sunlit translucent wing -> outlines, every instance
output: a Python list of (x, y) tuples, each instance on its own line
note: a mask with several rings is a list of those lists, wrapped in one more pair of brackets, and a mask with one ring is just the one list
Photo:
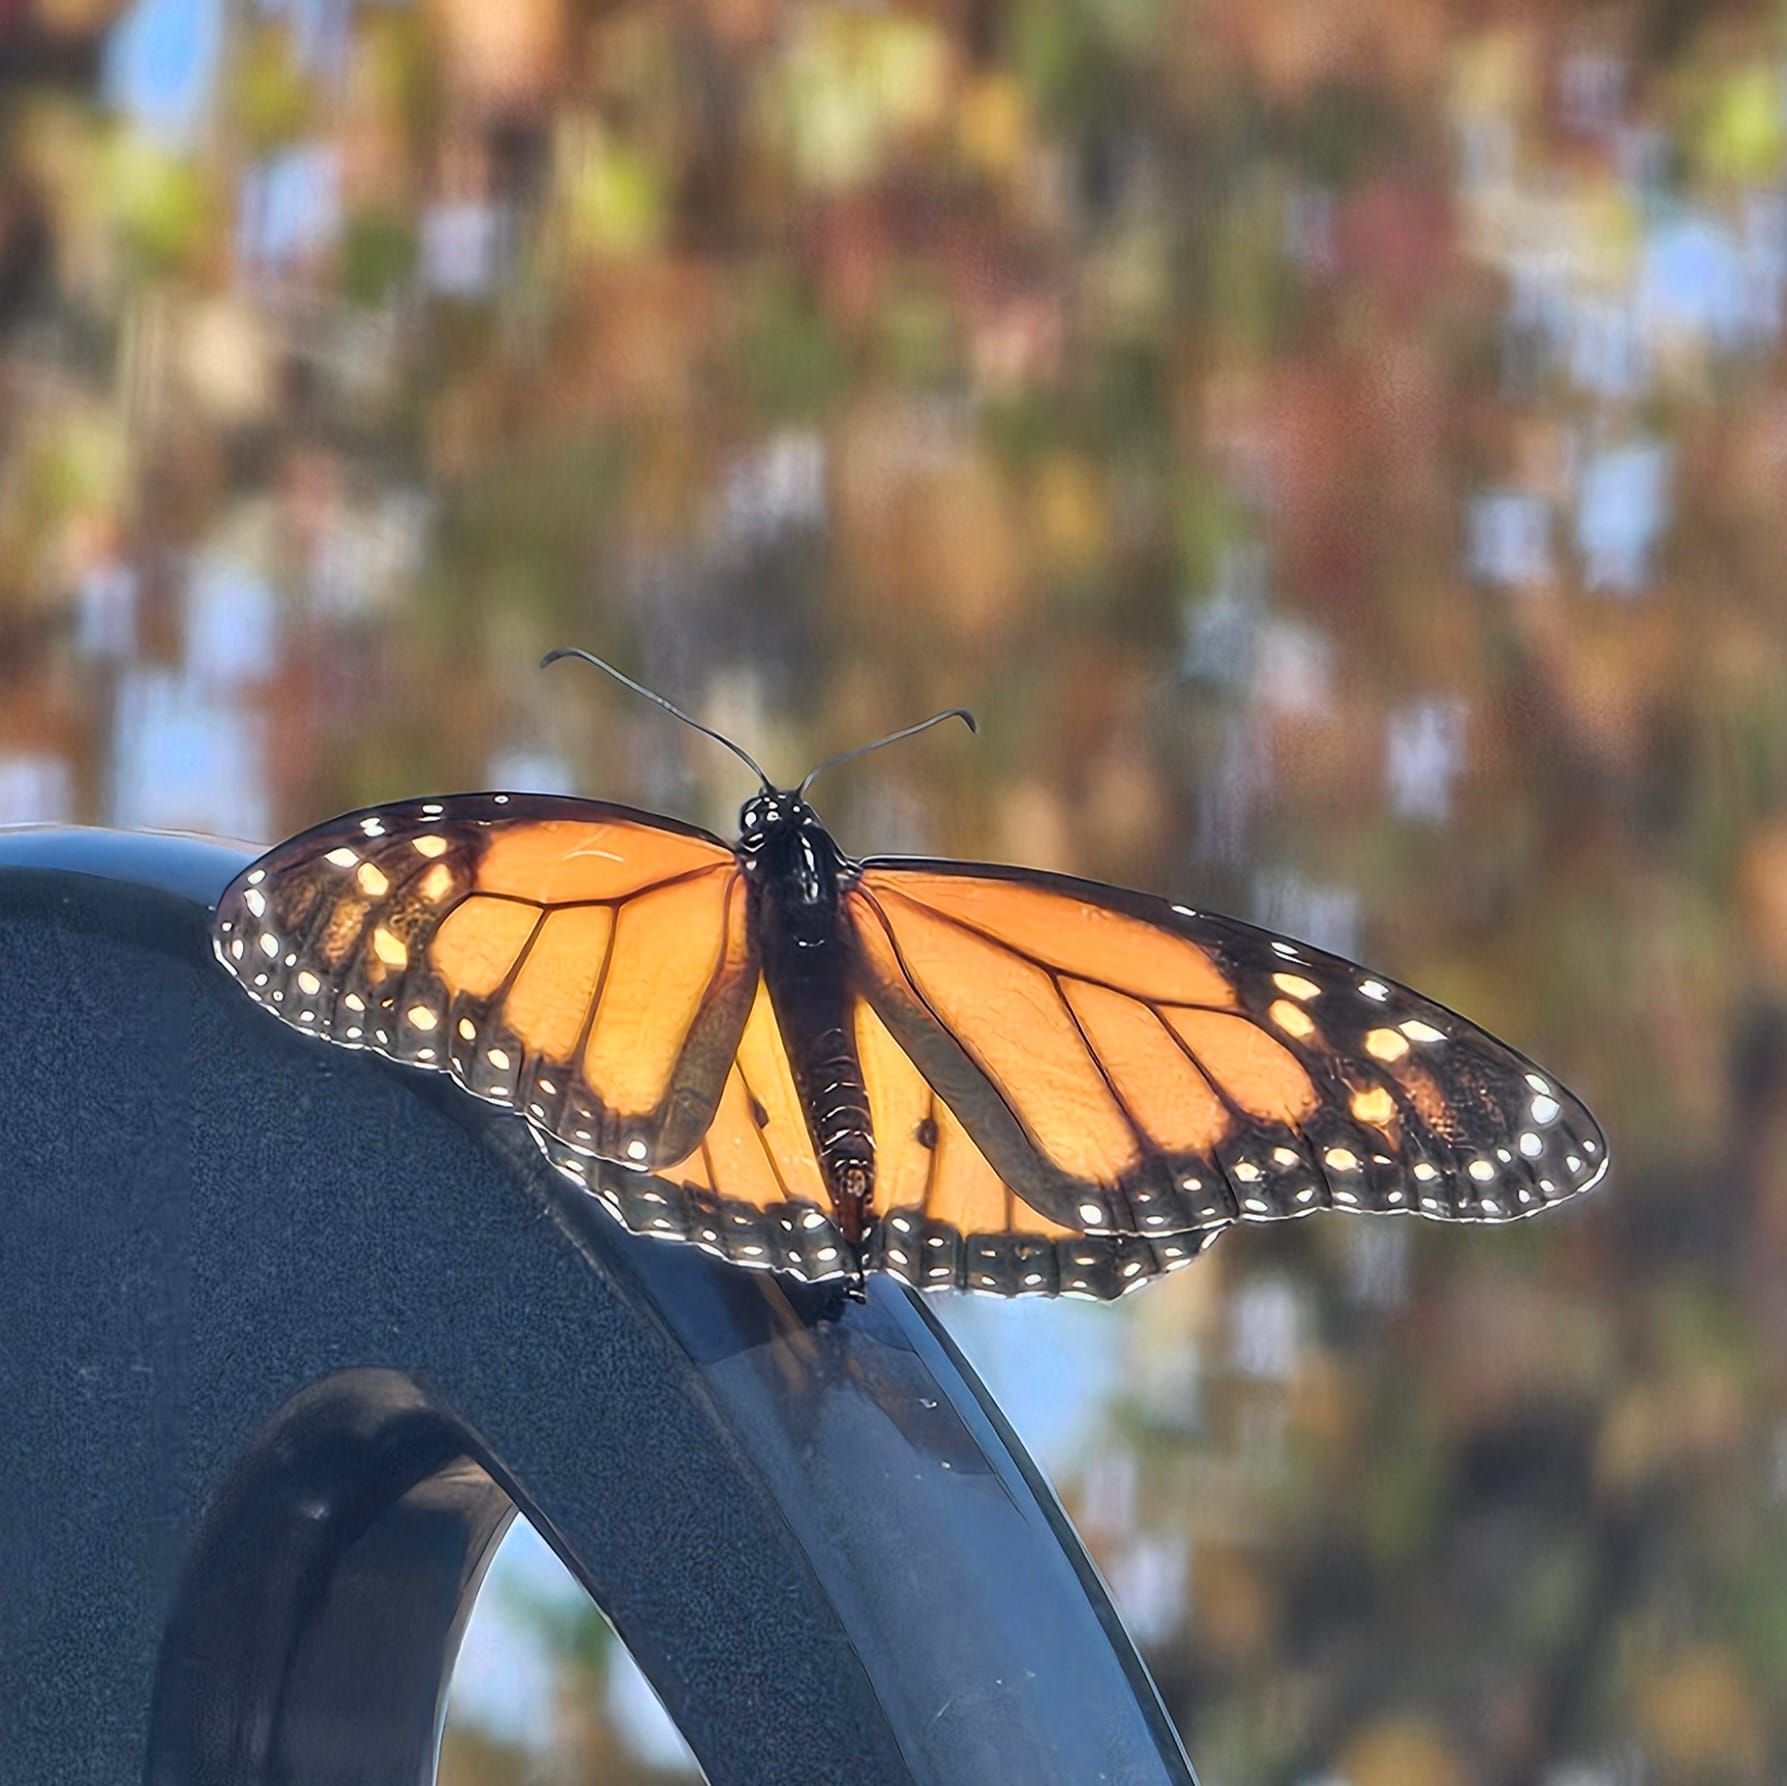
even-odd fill
[(1148, 1237), (1337, 1208), (1489, 1222), (1518, 1218), (1590, 1187), (1606, 1170), (1605, 1140), (1582, 1104), (1522, 1056), (1445, 1009), (1350, 963), (1231, 920), (1071, 877), (943, 862), (869, 861), (847, 899), (864, 993), (889, 1032), (1005, 1183), (1036, 1211), (1065, 1227)]
[(705, 834), (617, 806), (531, 795), (473, 794), (387, 806), (333, 821), (275, 848), (230, 885), (219, 904), (213, 935), (218, 957), (252, 995), (298, 1029), (452, 1075), (468, 1091), (517, 1111), (570, 1147), (649, 1168), (681, 1159), (709, 1128), (737, 1051), (758, 977), (742, 876), (732, 850)]
[[(1110, 1299), (1192, 1260), (1214, 1239), (1217, 1230), (1151, 1239), (1117, 1235), (1089, 1236), (1047, 1220), (1013, 1196), (866, 1004), (858, 1004), (856, 1028), (877, 1138), (877, 1220), (862, 1262), (923, 1289), (958, 1288), (1008, 1295), (1034, 1292)], [(699, 1146), (678, 1164), (644, 1176), (583, 1155), (548, 1136), (538, 1136), (548, 1158), (637, 1233), (685, 1239), (742, 1266), (782, 1271), (814, 1282), (840, 1277), (851, 1269), (848, 1246), (837, 1229), (767, 991), (760, 987), (712, 1125)]]
[(833, 1220), (820, 1166), (809, 1137), (780, 1031), (760, 976), (755, 979), (749, 1013), (732, 1058), (723, 1064), (722, 1087), (710, 1124), (683, 1157), (644, 1175), (569, 1148), (561, 1140), (535, 1132), (553, 1165), (600, 1198), (612, 1214), (637, 1233), (687, 1240), (742, 1266), (789, 1271), (814, 1281), (841, 1276), (855, 1268)]

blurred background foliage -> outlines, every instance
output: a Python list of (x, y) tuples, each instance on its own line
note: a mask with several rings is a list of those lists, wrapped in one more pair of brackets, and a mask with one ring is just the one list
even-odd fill
[[(1078, 869), (1230, 910), (1381, 965), (1512, 1037), (1589, 1096), (1614, 1141), (1613, 1179), (1586, 1207), (1499, 1234), (1327, 1221), (1227, 1237), (1199, 1267), (1117, 1310), (940, 1305), (1055, 1478), (1144, 1649), (1209, 1786), (1738, 1786), (1787, 1772), (1787, 263), (1787, 6), (1657, 0), (464, 0), (4, 0), (0, 28), (0, 820), (196, 827), (264, 840), (360, 802), (464, 786), (582, 789), (725, 827), (746, 788), (733, 761), (593, 675), (533, 668), (549, 645), (595, 648), (738, 736), (782, 773), (949, 703), (979, 709), (981, 741), (940, 734), (834, 778), (821, 802), (848, 849), (919, 848)], [(525, 1534), (507, 1552), (462, 1662), (443, 1776), (455, 1786), (689, 1777), (617, 1643)]]

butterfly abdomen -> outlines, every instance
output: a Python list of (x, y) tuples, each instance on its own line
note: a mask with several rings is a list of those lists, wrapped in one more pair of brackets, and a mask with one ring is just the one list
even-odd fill
[(828, 942), (805, 947), (766, 946), (764, 964), (772, 1002), (787, 1046), (793, 1077), (841, 1233), (853, 1245), (861, 1244), (874, 1196), (874, 1144), (862, 1066), (845, 1027), (849, 1006), (842, 948)]
[[(843, 1029), (835, 1026), (821, 1034), (813, 1044), (807, 1076), (811, 1089), (810, 1103), (816, 1131), (815, 1138), (829, 1177), (856, 1196), (867, 1198), (872, 1189), (873, 1143), (867, 1094), (860, 1062)], [(843, 1184), (852, 1167), (862, 1168), (861, 1173)]]

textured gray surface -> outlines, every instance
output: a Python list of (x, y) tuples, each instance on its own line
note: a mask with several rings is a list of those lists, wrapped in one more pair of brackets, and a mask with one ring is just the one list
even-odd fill
[[(255, 1009), (210, 961), (203, 904), (242, 858), (210, 845), (61, 834), (0, 837), (0, 1174), (0, 1454), (11, 1491), (0, 1535), (0, 1781), (93, 1782), (143, 1778), (161, 1653), (156, 1779), (291, 1778), (295, 1785), (374, 1778), (329, 1721), (431, 1718), (442, 1660), (403, 1669), (343, 1647), (387, 1606), (391, 1633), (432, 1630), (448, 1658), (491, 1526), (489, 1476), (506, 1485), (612, 1617), (716, 1782), (1187, 1781), (1190, 1776), (1156, 1698), (1058, 1509), (970, 1373), (913, 1297), (881, 1280), (866, 1307), (627, 1234), (546, 1167), (510, 1119), (401, 1069), (305, 1041)], [(254, 1611), (227, 1645), (204, 1603), (259, 1558), (293, 1590), (281, 1615)], [(218, 1682), (256, 1641), (271, 1647), (270, 1687)], [(403, 1619), (403, 1595), (425, 1578), (444, 1605)], [(244, 1582), (237, 1608), (276, 1588)]]

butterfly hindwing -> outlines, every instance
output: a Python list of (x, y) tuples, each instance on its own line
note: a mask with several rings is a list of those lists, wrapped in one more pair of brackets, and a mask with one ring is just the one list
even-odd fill
[(1032, 1293), (1110, 1299), (1189, 1263), (1215, 1240), (1219, 1227), (1173, 1235), (1087, 1234), (1081, 1225), (1054, 1222), (1015, 1195), (866, 999), (857, 1001), (855, 1031), (876, 1138), (877, 1221), (867, 1261), (920, 1289), (952, 1287), (1005, 1295)]
[(577, 1152), (547, 1136), (540, 1145), (556, 1167), (602, 1200), (608, 1211), (634, 1232), (689, 1241), (740, 1266), (784, 1271), (817, 1282), (853, 1272), (855, 1263), (836, 1225), (767, 990), (759, 976), (735, 1054), (724, 1068), (723, 1087), (711, 1123), (685, 1156), (645, 1175)]
[(946, 862), (888, 860), (865, 863), (848, 897), (864, 993), (899, 1044), (959, 1118), (1004, 1182), (1050, 1220), (1098, 1233), (1167, 1236), (1235, 1220), (1270, 1220), (1332, 1207), (1495, 1222), (1523, 1215), (1589, 1187), (1606, 1169), (1605, 1143), (1585, 1107), (1521, 1056), (1444, 1008), (1336, 958), (1230, 920), (1071, 877)]
[(479, 794), (385, 806), (335, 820), (275, 848), (229, 886), (219, 904), (213, 935), (218, 957), (256, 999), (305, 1032), (449, 1073), (469, 1091), (520, 1113), (568, 1146), (649, 1167), (682, 1157), (709, 1127), (742, 1033), (758, 976), (742, 877), (733, 852), (713, 837), (626, 808), (548, 796)]

